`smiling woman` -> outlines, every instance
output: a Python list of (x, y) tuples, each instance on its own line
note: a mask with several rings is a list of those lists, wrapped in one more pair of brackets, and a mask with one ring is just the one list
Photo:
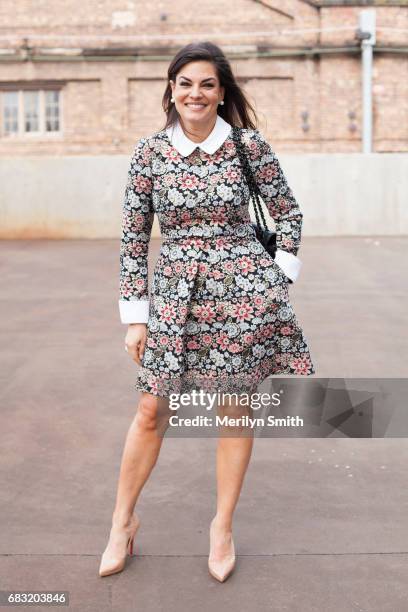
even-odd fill
[(220, 84), (214, 64), (206, 61), (191, 62), (183, 67), (182, 73), (176, 75), (175, 80), (169, 79), (172, 91), (171, 102), (175, 103), (176, 108), (185, 133), (194, 142), (203, 142), (214, 128), (218, 105), (223, 104), (224, 88)]
[[(202, 388), (207, 391), (252, 392), (270, 374), (312, 375), (314, 371), (306, 339), (290, 302), (287, 286), (296, 279), (301, 263), (297, 256), (301, 237), (302, 213), (283, 173), (276, 155), (269, 144), (240, 111), (246, 100), (223, 58), (216, 54), (216, 61), (208, 61), (208, 49), (202, 46), (201, 60), (187, 51), (180, 52), (169, 68), (169, 87), (163, 98), (168, 115), (167, 127), (138, 143), (132, 159), (124, 211), (124, 228), (121, 251), (122, 258), (120, 311), (123, 322), (130, 324), (126, 341), (140, 367), (136, 375), (135, 389), (163, 397)], [(261, 195), (277, 227), (276, 254), (272, 257), (257, 238), (249, 215), (249, 189), (238, 154), (237, 143), (241, 145)], [(158, 217), (163, 241), (153, 277), (152, 290), (148, 295), (147, 253), (154, 212)], [(235, 141), (232, 131), (232, 121), (240, 122)], [(136, 326), (146, 322), (146, 331)]]
[[(225, 407), (225, 392), (236, 397), (254, 391), (263, 380), (272, 374), (313, 375), (314, 369), (307, 343), (289, 299), (289, 279), (295, 280), (299, 267), (297, 255), (301, 238), (302, 214), (273, 150), (256, 127), (250, 115), (255, 113), (236, 81), (228, 61), (221, 49), (211, 42), (191, 43), (180, 50), (169, 66), (167, 86), (163, 98), (166, 121), (164, 128), (137, 142), (131, 159), (124, 199), (120, 253), (120, 294), (119, 305), (121, 321), (128, 326), (125, 342), (130, 356), (139, 366), (134, 387), (141, 392), (136, 417), (130, 428), (123, 457), (110, 539), (101, 561), (100, 576), (123, 570), (127, 546), (132, 542), (140, 522), (132, 513), (137, 499), (157, 459), (171, 412), (169, 400), (173, 394), (221, 392), (222, 399), (216, 407), (232, 418), (240, 413), (239, 401)], [(217, 451), (217, 512), (211, 523), (208, 568), (212, 576), (222, 583), (234, 569), (235, 551), (232, 536), (232, 520), (251, 453), (253, 441), (251, 428), (243, 425), (236, 436), (220, 435)], [(238, 153), (245, 150), (254, 180), (276, 225), (276, 259), (272, 258), (257, 238), (249, 213), (249, 191)], [(159, 220), (163, 241), (154, 272), (150, 297), (148, 291), (148, 247), (155, 213)]]

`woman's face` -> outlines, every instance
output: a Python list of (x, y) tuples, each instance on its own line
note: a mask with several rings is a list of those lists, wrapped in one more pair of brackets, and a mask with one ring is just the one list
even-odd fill
[(189, 63), (182, 67), (176, 77), (176, 82), (170, 81), (175, 106), (183, 122), (194, 122), (206, 124), (216, 117), (219, 102), (223, 99), (224, 93), (224, 88), (220, 86), (215, 66), (211, 62), (203, 61), (195, 61)]

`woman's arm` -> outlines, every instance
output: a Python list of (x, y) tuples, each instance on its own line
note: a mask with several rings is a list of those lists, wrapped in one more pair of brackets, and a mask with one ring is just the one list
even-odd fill
[(152, 198), (151, 152), (147, 138), (141, 138), (136, 145), (131, 159), (123, 203), (122, 222), (122, 232), (120, 248), (120, 255), (119, 310), (122, 323), (147, 323), (149, 313), (148, 276), (148, 249), (154, 217)]
[(258, 130), (248, 130), (243, 137), (246, 145), (250, 152), (250, 160), (255, 179), (260, 191), (262, 199), (275, 223), (276, 227), (276, 239), (277, 249), (275, 257), (275, 261), (283, 270), (290, 282), (297, 279), (302, 263), (296, 255), (300, 246), (303, 215), (287, 181), (278, 159), (271, 147)]

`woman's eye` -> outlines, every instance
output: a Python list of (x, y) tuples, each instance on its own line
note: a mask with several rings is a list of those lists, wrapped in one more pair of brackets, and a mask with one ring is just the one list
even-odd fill
[[(211, 88), (215, 85), (211, 84), (206, 84), (203, 86)], [(189, 86), (189, 84), (184, 82), (179, 85), (183, 86)]]

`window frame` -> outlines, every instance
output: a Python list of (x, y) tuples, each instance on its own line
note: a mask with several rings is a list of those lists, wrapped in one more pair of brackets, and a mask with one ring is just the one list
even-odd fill
[[(4, 141), (15, 140), (23, 140), (25, 141), (33, 139), (59, 139), (64, 136), (63, 115), (63, 92), (62, 88), (54, 87), (22, 87), (18, 85), (14, 88), (10, 87), (2, 88), (0, 84), (0, 139)], [(25, 130), (24, 105), (24, 92), (33, 91), (39, 93), (39, 104), (38, 108), (39, 116), (39, 130), (30, 132)], [(18, 131), (6, 133), (4, 130), (4, 92), (17, 92), (18, 96), (17, 116), (18, 122)], [(54, 131), (46, 131), (46, 91), (58, 91), (58, 115), (59, 129)]]

